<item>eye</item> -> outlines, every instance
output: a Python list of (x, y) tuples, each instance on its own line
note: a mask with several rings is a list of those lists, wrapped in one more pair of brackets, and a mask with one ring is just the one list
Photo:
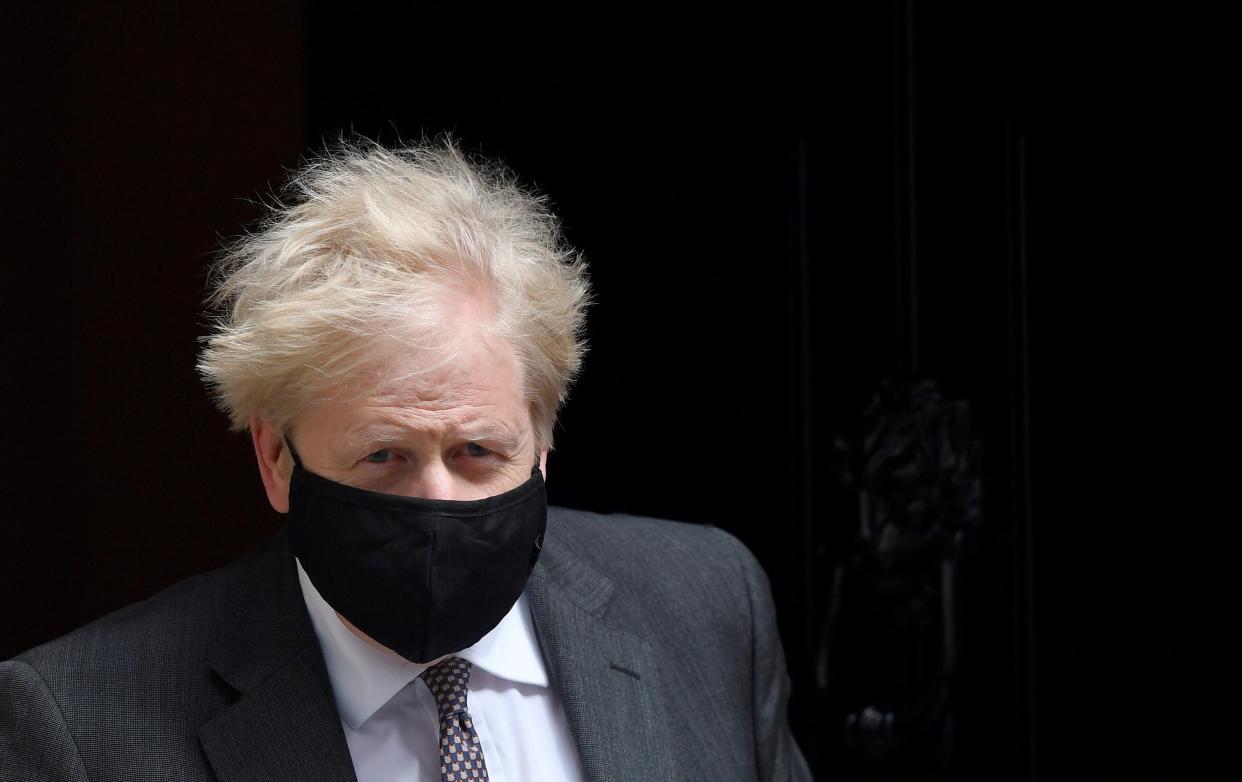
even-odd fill
[(488, 449), (476, 443), (471, 442), (466, 444), (464, 451), (467, 456), (474, 457), (482, 457), (487, 455), (490, 453)]
[(392, 456), (390, 449), (382, 449), (367, 455), (364, 459), (365, 462), (376, 464), (383, 464), (389, 462)]

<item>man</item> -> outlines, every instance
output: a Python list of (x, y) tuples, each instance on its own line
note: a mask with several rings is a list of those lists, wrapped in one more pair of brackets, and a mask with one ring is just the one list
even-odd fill
[(212, 301), (221, 311), (199, 367), (235, 428), (249, 431), (269, 502), (289, 519), (285, 530), (237, 564), (184, 582), (0, 666), (0, 775), (1, 779), (450, 780), (794, 779), (808, 776), (786, 722), (788, 684), (766, 579), (746, 549), (719, 529), (547, 508), (543, 482), (556, 414), (580, 361), (587, 286), (583, 262), (562, 243), (555, 220), (540, 202), (494, 170), (469, 164), (450, 144), (393, 151), (344, 145), (310, 164), (294, 181), (291, 203), (230, 249), (217, 270)]

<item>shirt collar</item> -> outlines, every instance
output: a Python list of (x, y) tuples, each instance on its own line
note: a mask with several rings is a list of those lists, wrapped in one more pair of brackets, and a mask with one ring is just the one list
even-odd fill
[[(351, 728), (357, 729), (405, 686), (420, 676), (429, 664), (410, 662), (390, 650), (364, 641), (347, 628), (311, 582), (301, 565), (297, 562), (298, 577), (305, 602), (324, 657), (340, 715)], [(550, 684), (524, 591), (499, 624), (473, 645), (455, 654), (500, 679), (547, 688)]]

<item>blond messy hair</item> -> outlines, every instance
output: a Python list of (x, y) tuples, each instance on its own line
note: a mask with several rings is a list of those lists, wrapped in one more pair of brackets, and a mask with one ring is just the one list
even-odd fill
[(505, 168), (465, 158), (451, 139), (391, 150), (366, 141), (341, 142), (310, 162), (292, 178), (285, 196), (258, 230), (228, 245), (213, 269), (208, 304), (217, 311), (197, 366), (235, 430), (246, 429), (252, 417), (264, 417), (284, 429), (306, 405), (334, 390), (391, 381), (392, 364), (412, 347), (443, 343), (435, 338), (451, 331), (446, 308), (456, 293), (482, 297), (490, 332), (508, 341), (516, 355), (537, 441), (550, 447), (556, 414), (585, 354), (584, 325), (590, 290), (582, 257), (563, 242), (558, 222), (543, 199), (518, 186)]

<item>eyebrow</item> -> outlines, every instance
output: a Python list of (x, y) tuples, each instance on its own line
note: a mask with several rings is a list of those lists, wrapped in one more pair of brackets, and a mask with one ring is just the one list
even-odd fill
[(450, 433), (475, 441), (487, 441), (496, 443), (511, 450), (517, 450), (522, 444), (524, 438), (521, 433), (513, 431), (507, 426), (488, 423), (475, 426), (456, 427), (450, 430)]
[[(457, 437), (472, 441), (491, 442), (513, 451), (518, 451), (529, 438), (530, 432), (516, 432), (509, 426), (500, 422), (487, 421), (448, 427), (447, 433), (449, 437)], [(383, 444), (399, 442), (413, 432), (398, 426), (384, 426), (379, 427), (371, 426), (352, 431), (347, 431), (341, 439), (350, 445), (357, 447), (372, 443)]]

